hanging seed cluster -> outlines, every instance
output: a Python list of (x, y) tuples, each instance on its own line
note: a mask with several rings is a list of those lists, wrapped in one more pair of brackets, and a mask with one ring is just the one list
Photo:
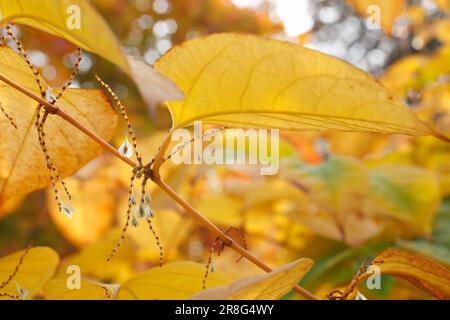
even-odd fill
[[(120, 238), (107, 259), (108, 262), (115, 256), (125, 238), (127, 231), (130, 226), (137, 227), (140, 220), (145, 220), (148, 224), (151, 232), (155, 240), (160, 252), (160, 267), (163, 263), (163, 248), (159, 238), (152, 224), (152, 218), (155, 216), (151, 206), (151, 195), (147, 192), (146, 185), (150, 177), (147, 170), (148, 165), (144, 166), (142, 158), (137, 146), (137, 139), (125, 108), (118, 96), (107, 83), (106, 83), (96, 74), (95, 78), (102, 87), (106, 90), (113, 100), (121, 115), (126, 125), (126, 130), (124, 140), (118, 149), (119, 153), (123, 156), (129, 158), (135, 155), (138, 165), (132, 171), (129, 188), (128, 197), (128, 204), (126, 214), (126, 221), (121, 233)], [(135, 187), (135, 181), (142, 179), (141, 185), (140, 200), (136, 200)], [(131, 139), (131, 144), (128, 140), (129, 136)]]
[[(58, 189), (58, 183), (60, 183), (69, 201), (72, 199), (71, 195), (65, 183), (60, 176), (57, 169), (51, 160), (46, 143), (46, 137), (44, 127), (47, 119), (50, 112), (44, 108), (40, 103), (37, 107), (35, 115), (35, 122), (34, 124), (37, 131), (39, 144), (44, 154), (47, 167), (50, 173), (51, 182), (57, 204), (60, 212), (71, 218), (75, 210), (68, 204), (64, 203)], [(72, 73), (70, 77), (60, 89), (56, 96), (52, 93), (52, 88), (44, 86), (40, 79), (40, 72), (31, 62), (20, 40), (12, 33), (12, 23), (5, 26), (7, 35), (14, 42), (20, 54), (32, 72), (37, 85), (38, 85), (41, 97), (53, 105), (60, 99), (65, 91), (73, 82), (78, 73), (82, 57), (82, 53), (80, 48), (77, 49), (77, 59)], [(7, 115), (2, 107), (2, 111), (13, 126), (17, 127), (13, 119)], [(5, 39), (2, 39), (2, 43), (4, 43)]]

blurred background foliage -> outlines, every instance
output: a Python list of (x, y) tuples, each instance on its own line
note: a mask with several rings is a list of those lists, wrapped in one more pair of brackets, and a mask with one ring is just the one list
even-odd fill
[[(251, 167), (185, 166), (166, 165), (164, 175), (169, 183), (207, 217), (224, 229), (234, 225), (244, 232), (249, 249), (270, 265), (280, 265), (301, 257), (312, 257), (317, 264), (301, 283), (321, 296), (348, 283), (365, 258), (374, 256), (388, 246), (395, 246), (421, 253), (448, 265), (450, 260), (450, 146), (433, 138), (340, 133), (304, 134), (284, 132), (282, 136), (282, 168), (277, 177), (262, 177)], [(423, 119), (445, 134), (450, 135), (450, 26), (448, 1), (438, 0), (381, 1), (305, 0), (93, 0), (92, 2), (113, 29), (127, 54), (141, 57), (150, 65), (172, 47), (186, 40), (212, 33), (230, 31), (251, 33), (293, 41), (338, 57), (372, 74), (399, 96)], [(33, 192), (24, 199), (13, 199), (0, 207), (0, 256), (22, 249), (32, 240), (37, 244), (50, 246), (61, 254), (65, 264), (76, 263), (89, 275), (106, 282), (122, 282), (135, 272), (158, 264), (159, 254), (149, 231), (143, 225), (131, 230), (119, 256), (110, 264), (104, 262), (119, 235), (120, 227), (124, 221), (129, 169), (108, 155), (103, 155), (66, 181), (74, 194), (76, 214), (70, 223), (58, 213), (49, 190)], [(111, 64), (89, 53), (85, 53), (76, 87), (97, 88), (92, 76), (96, 73), (108, 82), (126, 105), (139, 137), (141, 149), (150, 160), (171, 122), (166, 108), (145, 105), (131, 79)], [(164, 246), (167, 261), (186, 259), (205, 262), (214, 238), (157, 189), (152, 189), (156, 217), (155, 225)], [(32, 60), (52, 86), (60, 85), (70, 74), (74, 59), (73, 46), (60, 38), (29, 28), (15, 27)], [(401, 281), (383, 275), (382, 290), (364, 291), (369, 298), (429, 298), (424, 293)], [(215, 260), (216, 267), (237, 278), (258, 273), (257, 268), (243, 260), (236, 264), (237, 255), (227, 250)], [(367, 2), (381, 5), (382, 28), (374, 30), (365, 17)], [(126, 129), (120, 126), (115, 143), (119, 145)], [(240, 234), (231, 234), (238, 241), (242, 241)]]

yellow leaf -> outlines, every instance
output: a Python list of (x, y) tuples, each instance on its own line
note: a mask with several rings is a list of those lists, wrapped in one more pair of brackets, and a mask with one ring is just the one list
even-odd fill
[[(382, 274), (387, 274), (407, 280), (418, 287), (429, 292), (439, 299), (450, 299), (450, 272), (447, 268), (432, 260), (412, 253), (390, 248), (383, 252), (374, 260), (373, 265), (379, 267)], [(369, 268), (365, 275), (359, 281), (366, 279), (373, 273), (373, 269)]]
[(351, 246), (358, 246), (366, 242), (380, 233), (381, 229), (380, 223), (371, 218), (364, 215), (359, 212), (348, 212), (345, 217), (337, 221), (335, 216), (331, 213), (315, 209), (309, 208), (309, 210), (300, 210), (295, 217), (299, 222), (308, 227), (316, 233), (326, 238), (344, 242)]
[(80, 281), (80, 289), (68, 289), (67, 282), (67, 278), (56, 278), (50, 280), (43, 288), (44, 293), (44, 297), (48, 300), (103, 300), (111, 298), (111, 292), (108, 288), (92, 282), (84, 280)]
[[(15, 276), (4, 288), (0, 289), (0, 293), (6, 293), (17, 296), (18, 294), (18, 286), (28, 293), (25, 299), (31, 299), (39, 292), (41, 288), (53, 275), (59, 262), (59, 258), (56, 252), (49, 248), (45, 247), (36, 247), (29, 250), (28, 254), (24, 257), (23, 262), (20, 266), (19, 270)], [(7, 280), (8, 278), (14, 271), (19, 262), (20, 258), (24, 254), (24, 250), (12, 254), (1, 258), (0, 259), (0, 284)], [(0, 299), (10, 299), (4, 297), (0, 297)]]
[(415, 54), (417, 55), (413, 55), (407, 56), (397, 61), (389, 67), (383, 76), (381, 80), (384, 85), (389, 89), (395, 93), (400, 96), (406, 96), (409, 89), (417, 89), (421, 86), (418, 80), (419, 71), (429, 62), (429, 57), (422, 55)]
[(241, 200), (235, 197), (222, 193), (217, 193), (205, 196), (200, 199), (196, 205), (197, 209), (209, 219), (214, 223), (226, 226), (239, 226), (242, 220), (242, 215), (241, 211), (243, 204)]
[(273, 179), (236, 181), (230, 178), (225, 183), (226, 191), (234, 195), (234, 196), (242, 198), (244, 208), (240, 208), (241, 211), (252, 206), (261, 205), (268, 207), (275, 202), (284, 199), (289, 199), (293, 200), (295, 199), (304, 198), (304, 193), (285, 180), (279, 179)]
[[(27, 193), (46, 186), (50, 184), (50, 175), (47, 169), (44, 155), (38, 142), (37, 132), (34, 125), (37, 105), (33, 100), (19, 93), (14, 89), (0, 82), (0, 103), (10, 116), (15, 119), (18, 129), (14, 127), (0, 115), (0, 186), (0, 203), (12, 197)], [(47, 149), (53, 163), (62, 177), (71, 175), (101, 153), (102, 149), (95, 142), (60, 118), (50, 115), (45, 126)], [(68, 89), (58, 103), (59, 107), (86, 127), (105, 139), (110, 139), (115, 129), (117, 122), (117, 117), (111, 105), (100, 91), (94, 90)], [(36, 94), (40, 94), (31, 71), (23, 60), (8, 47), (2, 47), (0, 51), (0, 73), (25, 87)]]
[(431, 233), (433, 219), (440, 202), (440, 197), (438, 180), (433, 173), (418, 167), (403, 165), (382, 165), (369, 170), (370, 182), (370, 191), (367, 198), (365, 211), (372, 214), (385, 215), (400, 220), (412, 229), (412, 231), (421, 235)]
[(80, 267), (83, 277), (91, 277), (106, 282), (110, 282), (121, 283), (129, 279), (134, 273), (134, 264), (136, 260), (134, 247), (128, 238), (125, 238), (118, 252), (110, 262), (106, 260), (120, 237), (120, 227), (117, 230), (113, 229), (100, 240), (94, 243), (88, 245), (78, 252), (64, 259), (63, 263), (59, 267), (57, 273), (58, 278), (67, 276), (67, 270), (70, 265), (76, 265)]
[(223, 300), (227, 299), (232, 300), (275, 300), (279, 299), (291, 290), (307, 273), (311, 269), (313, 262), (311, 259), (303, 258), (286, 265), (266, 274), (250, 278), (243, 279), (224, 286), (208, 289), (193, 296), (191, 299), (200, 300)]
[(346, 157), (336, 156), (317, 165), (307, 165), (301, 164), (288, 169), (283, 168), (282, 176), (305, 191), (311, 202), (305, 206), (302, 200), (295, 216), (299, 221), (321, 235), (331, 239), (340, 240), (350, 245), (358, 245), (377, 235), (381, 229), (378, 224), (362, 212), (363, 205), (369, 190), (369, 177), (367, 169), (362, 163), (355, 159)]
[[(205, 265), (187, 261), (183, 261), (169, 264), (151, 269), (141, 273), (135, 276), (126, 282), (120, 287), (118, 295), (119, 299), (137, 299), (141, 300), (160, 299), (172, 300), (185, 299), (202, 290), (202, 283), (205, 272)], [(208, 288), (225, 284), (228, 279), (217, 271), (208, 276), (206, 284)]]
[(348, 3), (356, 9), (357, 13), (364, 17), (376, 17), (376, 12), (379, 12), (380, 22), (382, 28), (388, 35), (392, 34), (394, 23), (397, 17), (404, 11), (405, 7), (405, 0), (347, 0)]
[(444, 75), (450, 72), (450, 44), (446, 44), (438, 49), (430, 58), (426, 65), (421, 68), (419, 72), (419, 79), (420, 83), (424, 86), (433, 83), (438, 80), (441, 75)]
[[(189, 235), (192, 231), (191, 223), (189, 223), (188, 219), (182, 216), (177, 212), (172, 209), (161, 209), (153, 207), (155, 216), (152, 220), (152, 225), (158, 237), (163, 248), (164, 260), (170, 261), (179, 257), (179, 246), (182, 246), (184, 238)], [(146, 221), (139, 221), (139, 225), (128, 229), (127, 236), (137, 245), (136, 252), (139, 259), (152, 262), (158, 265), (160, 256), (159, 248), (156, 243), (148, 224)], [(118, 213), (118, 220), (120, 225), (124, 225), (126, 218), (125, 214), (128, 203), (124, 198), (119, 208), (123, 208)]]
[(350, 212), (354, 212), (359, 210), (363, 200), (368, 191), (368, 182), (369, 184), (367, 169), (362, 163), (355, 159), (347, 157), (340, 157), (336, 156), (328, 160), (316, 165), (297, 164), (291, 167), (283, 168), (282, 172), (282, 176), (289, 181), (300, 188), (303, 188), (310, 198), (328, 212), (332, 212), (338, 217), (344, 217)]
[(114, 179), (116, 174), (111, 168), (103, 167), (106, 164), (101, 161), (97, 163), (92, 163), (87, 166), (75, 176), (65, 180), (66, 185), (71, 192), (72, 197), (71, 204), (75, 210), (74, 215), (70, 218), (60, 212), (57, 203), (53, 201), (54, 197), (53, 190), (47, 189), (47, 196), (50, 216), (53, 222), (66, 238), (73, 244), (80, 247), (100, 239), (112, 224), (117, 203), (117, 191)]
[(420, 5), (413, 5), (413, 6), (406, 8), (404, 16), (405, 18), (407, 17), (410, 22), (410, 27), (412, 28), (423, 27), (423, 25), (422, 25), (425, 21), (427, 12), (426, 12), (425, 8)]
[(172, 49), (156, 62), (155, 69), (176, 83), (186, 96), (184, 100), (168, 103), (175, 128), (186, 126), (197, 120), (234, 126), (272, 127), (294, 130), (325, 130), (362, 131), (424, 135), (431, 133), (431, 129), (420, 120), (385, 88), (371, 77), (360, 70), (337, 59), (295, 44), (249, 35), (224, 33), (192, 40)]
[(450, 1), (448, 0), (435, 0), (436, 4), (441, 8), (441, 10), (445, 11), (449, 11), (450, 9)]
[[(441, 197), (444, 198), (450, 195), (450, 162), (448, 161), (450, 152), (450, 145), (441, 141), (438, 141), (429, 137), (422, 137), (415, 142), (414, 154), (412, 156), (417, 163), (430, 170), (435, 172), (439, 180)], [(446, 123), (450, 123), (450, 118), (447, 112), (439, 108), (435, 112), (443, 116), (436, 125), (440, 127), (444, 127)], [(441, 106), (444, 107), (448, 103), (443, 100)], [(425, 108), (423, 112), (431, 111), (434, 109)], [(447, 125), (447, 132), (450, 132), (448, 127)], [(436, 99), (435, 101), (440, 101), (440, 99)]]
[(450, 133), (450, 84), (447, 83), (434, 86), (423, 91), (421, 103), (420, 107), (417, 111), (418, 116), (425, 121), (429, 122), (434, 127), (441, 131), (439, 132)]
[(24, 0), (5, 0), (0, 3), (0, 27), (8, 22), (13, 22), (30, 26), (61, 37), (73, 43), (81, 48), (92, 52), (112, 62), (118, 66), (124, 71), (128, 72), (129, 68), (125, 59), (122, 54), (119, 42), (105, 21), (91, 4), (85, 0), (36, 0), (32, 1)]
[(387, 136), (377, 134), (369, 133), (340, 132), (337, 131), (335, 132), (330, 132), (325, 134), (325, 137), (329, 143), (331, 153), (336, 155), (356, 157), (357, 158), (363, 158), (367, 155), (377, 151), (383, 147)]
[(430, 43), (431, 41), (435, 41), (437, 40), (444, 45), (448, 45), (450, 41), (450, 21), (447, 19), (440, 19), (442, 20), (437, 20), (431, 23), (427, 21), (425, 25), (420, 26), (415, 33), (415, 39), (419, 40), (424, 44)]

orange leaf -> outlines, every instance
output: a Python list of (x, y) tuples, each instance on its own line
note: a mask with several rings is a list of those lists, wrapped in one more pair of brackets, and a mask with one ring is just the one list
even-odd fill
[[(450, 270), (438, 263), (430, 259), (408, 252), (396, 249), (388, 248), (379, 255), (374, 261), (372, 265), (379, 267), (382, 274), (388, 274), (408, 281), (420, 288), (429, 292), (438, 299), (450, 299)], [(361, 281), (369, 277), (374, 269), (370, 268), (368, 270), (360, 280)]]

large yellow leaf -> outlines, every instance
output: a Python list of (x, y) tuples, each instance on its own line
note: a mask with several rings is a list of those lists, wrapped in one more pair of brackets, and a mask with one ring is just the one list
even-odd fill
[(436, 4), (441, 8), (441, 10), (445, 11), (449, 11), (450, 9), (450, 1), (448, 0), (435, 0)]
[(107, 24), (90, 3), (86, 0), (2, 0), (0, 3), (0, 26), (8, 22), (13, 22), (30, 26), (59, 36), (73, 43), (83, 49), (93, 52), (114, 63), (123, 70), (129, 72), (128, 64), (123, 56), (119, 43)]
[(378, 82), (360, 70), (340, 60), (295, 44), (249, 35), (224, 33), (189, 41), (171, 50), (155, 63), (155, 69), (176, 83), (185, 94), (184, 101), (173, 101), (168, 104), (175, 127), (184, 127), (199, 119), (206, 122), (240, 126), (272, 127), (295, 130), (323, 130), (364, 131), (418, 135), (430, 134), (431, 130), (428, 126), (417, 119), (415, 115)]
[[(118, 295), (119, 299), (140, 299), (144, 300), (157, 299), (185, 299), (202, 290), (202, 283), (205, 272), (205, 265), (187, 261), (183, 261), (169, 264), (151, 269), (135, 276), (126, 282), (120, 287)], [(208, 288), (225, 284), (227, 281), (226, 277), (220, 274), (216, 271), (208, 276), (207, 285)]]
[[(46, 166), (44, 155), (38, 142), (37, 132), (34, 126), (37, 105), (35, 101), (19, 93), (14, 89), (0, 81), (0, 102), (9, 115), (15, 119), (18, 129), (14, 128), (2, 114), (0, 120), (0, 203), (14, 196), (27, 193), (43, 187), (50, 183), (50, 176)], [(71, 175), (101, 153), (102, 149), (92, 140), (60, 118), (50, 115), (45, 126), (45, 130), (49, 155), (62, 177)], [(117, 117), (109, 102), (100, 91), (94, 90), (68, 89), (58, 103), (59, 107), (83, 125), (105, 139), (110, 139), (115, 129), (117, 122)], [(22, 59), (8, 47), (2, 47), (0, 51), (0, 73), (39, 95), (39, 92), (32, 73)]]
[[(28, 292), (26, 299), (32, 299), (41, 288), (53, 275), (59, 262), (59, 258), (56, 252), (49, 248), (45, 247), (37, 247), (31, 249), (27, 255), (25, 256), (17, 274), (8, 285), (0, 290), (0, 293), (6, 293), (17, 296), (18, 292), (17, 285)], [(15, 270), (24, 251), (23, 250), (13, 254), (0, 258), (0, 284), (4, 282)]]
[[(358, 13), (362, 16), (367, 17), (374, 17), (374, 19), (379, 12), (380, 24), (383, 30), (388, 34), (392, 34), (393, 28), (394, 23), (397, 17), (402, 13), (405, 8), (405, 4), (406, 0), (347, 0), (348, 3), (353, 6)], [(374, 9), (378, 9), (380, 11), (375, 11)]]
[(247, 278), (224, 286), (208, 289), (193, 296), (192, 299), (205, 300), (222, 300), (226, 299), (235, 300), (277, 300), (290, 291), (306, 274), (312, 268), (313, 262), (311, 259), (303, 258), (298, 260), (269, 273), (251, 278)]
[(80, 282), (80, 289), (68, 289), (67, 282), (67, 277), (59, 278), (51, 279), (43, 288), (44, 293), (44, 297), (48, 300), (103, 300), (108, 299), (112, 297), (112, 293), (107, 287), (90, 281), (82, 280)]
[[(378, 266), (382, 274), (387, 274), (407, 280), (418, 287), (429, 292), (439, 299), (450, 299), (450, 272), (447, 268), (432, 260), (412, 253), (390, 248), (383, 252), (374, 260), (373, 265)], [(360, 282), (372, 274), (374, 270), (370, 267), (366, 274), (360, 278)]]

